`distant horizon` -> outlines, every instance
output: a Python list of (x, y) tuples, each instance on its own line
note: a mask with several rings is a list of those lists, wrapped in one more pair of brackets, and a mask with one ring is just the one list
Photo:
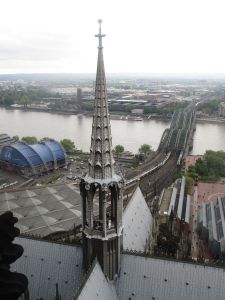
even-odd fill
[[(140, 78), (138, 77), (151, 78), (162, 78), (193, 79), (225, 79), (225, 73), (201, 73), (195, 72), (191, 73), (187, 72), (186, 73), (166, 72), (162, 73), (158, 72), (159, 73), (153, 72), (155, 73), (147, 72), (108, 72), (105, 77), (121, 77), (125, 76), (130, 77), (135, 77)], [(0, 73), (0, 77), (8, 77), (39, 76), (62, 76), (91, 77), (95, 77), (97, 73), (93, 72), (17, 72), (13, 73)]]

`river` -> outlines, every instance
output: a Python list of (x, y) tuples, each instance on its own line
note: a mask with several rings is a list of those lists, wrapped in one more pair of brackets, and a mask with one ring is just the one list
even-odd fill
[[(66, 138), (73, 140), (75, 143), (76, 147), (85, 151), (89, 151), (91, 131), (92, 119), (91, 117), (84, 116), (55, 114), (42, 112), (28, 112), (17, 110), (7, 110), (3, 108), (0, 108), (0, 133), (6, 133), (11, 136), (18, 135), (19, 137), (28, 136), (36, 136), (37, 138), (50, 137), (59, 140)], [(111, 120), (113, 145), (122, 144), (126, 150), (136, 153), (141, 144), (146, 143), (151, 145), (156, 150), (160, 141), (161, 136), (164, 130), (170, 125), (170, 121), (155, 120), (152, 119), (141, 121), (117, 120)], [(203, 154), (207, 149), (218, 150), (225, 150), (225, 124), (217, 124), (201, 123), (197, 125), (194, 139), (193, 154)]]

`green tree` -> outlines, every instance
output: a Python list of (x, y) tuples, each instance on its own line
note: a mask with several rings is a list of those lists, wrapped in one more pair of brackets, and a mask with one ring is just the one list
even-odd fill
[(197, 160), (195, 166), (190, 166), (188, 170), (188, 176), (193, 178), (194, 179), (199, 178), (202, 180), (210, 180), (215, 181), (222, 177), (225, 177), (225, 152), (223, 151), (217, 151), (207, 150), (202, 159)]
[(198, 174), (196, 172), (196, 167), (192, 165), (190, 165), (187, 172), (187, 177), (192, 178), (194, 181), (198, 176)]
[(133, 108), (135, 108), (135, 106), (129, 103), (125, 105), (125, 111), (129, 113), (130, 113)]
[(117, 145), (114, 147), (114, 151), (117, 157), (118, 158), (120, 154), (124, 152), (124, 147), (121, 145)]
[(91, 111), (95, 110), (94, 109), (94, 107), (93, 103), (81, 103), (81, 106), (82, 110)]
[(13, 140), (17, 142), (19, 141), (19, 137), (20, 136), (16, 135), (11, 138), (15, 139)]
[(20, 103), (23, 105), (25, 106), (23, 107), (27, 107), (28, 103), (29, 105), (30, 100), (27, 95), (23, 95), (20, 99)]
[(144, 155), (146, 159), (147, 154), (149, 154), (153, 151), (151, 146), (148, 144), (144, 144), (140, 146), (139, 151), (140, 154), (144, 154)]
[(5, 106), (9, 106), (13, 104), (14, 104), (14, 98), (12, 94), (11, 93), (7, 93), (3, 98), (3, 102)]
[(15, 103), (15, 97), (16, 99), (15, 92), (12, 90), (8, 89), (6, 90), (1, 90), (0, 93), (0, 104), (4, 106), (9, 106)]
[(186, 180), (185, 189), (185, 193), (191, 194), (191, 190), (193, 185), (194, 185), (194, 181), (192, 177), (186, 176), (185, 175)]
[(48, 137), (44, 137), (39, 141), (41, 142), (48, 141), (52, 139)]
[(224, 177), (225, 175), (225, 152), (223, 151), (215, 151), (209, 150), (208, 152), (207, 150), (204, 156), (209, 175), (214, 175), (218, 177)]
[(74, 152), (76, 148), (74, 142), (72, 140), (68, 139), (64, 139), (60, 141), (61, 144), (67, 153), (72, 153)]
[(203, 159), (198, 159), (196, 163), (195, 170), (196, 173), (201, 176), (208, 176), (208, 169), (206, 163), (206, 161), (201, 160)]
[(30, 145), (35, 144), (38, 142), (37, 138), (34, 136), (24, 136), (26, 137), (22, 137), (21, 141), (26, 143)]
[(219, 103), (222, 101), (218, 100), (212, 100), (210, 101), (204, 102), (198, 105), (197, 110), (200, 111), (204, 112), (205, 113), (210, 115), (217, 114), (219, 105)]
[(156, 107), (149, 106), (145, 106), (147, 107), (144, 107), (144, 114), (147, 114), (156, 113), (157, 111)]

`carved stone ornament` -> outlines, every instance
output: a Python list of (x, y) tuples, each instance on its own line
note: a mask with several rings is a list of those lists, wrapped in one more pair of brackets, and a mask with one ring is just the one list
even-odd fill
[(90, 190), (90, 184), (89, 183), (85, 183), (85, 188), (86, 190)]
[(108, 185), (104, 183), (102, 185), (102, 191), (106, 191), (104, 192), (108, 191)]

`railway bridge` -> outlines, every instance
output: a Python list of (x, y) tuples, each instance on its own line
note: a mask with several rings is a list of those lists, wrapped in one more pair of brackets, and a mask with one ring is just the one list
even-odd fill
[(140, 187), (146, 199), (149, 200), (155, 196), (160, 194), (161, 190), (171, 184), (174, 180), (176, 174), (181, 168), (183, 160), (193, 145), (193, 136), (195, 129), (195, 118), (196, 106), (194, 102), (192, 102), (184, 109), (177, 112), (174, 112), (171, 123), (170, 128), (166, 129), (163, 134), (158, 148), (153, 158), (135, 170), (133, 170), (125, 176), (125, 195), (139, 182)]

